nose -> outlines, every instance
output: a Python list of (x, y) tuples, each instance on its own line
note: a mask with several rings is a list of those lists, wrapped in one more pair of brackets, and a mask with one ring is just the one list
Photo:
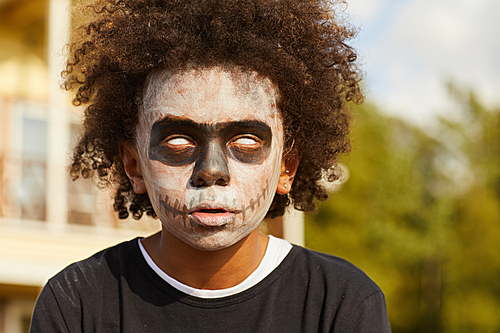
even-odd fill
[(225, 186), (229, 184), (230, 178), (227, 162), (227, 157), (222, 148), (215, 142), (211, 142), (206, 148), (205, 152), (196, 161), (191, 179), (192, 185), (199, 187), (216, 185)]

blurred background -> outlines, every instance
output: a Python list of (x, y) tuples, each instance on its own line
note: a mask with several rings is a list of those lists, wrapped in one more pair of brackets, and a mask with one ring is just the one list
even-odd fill
[[(351, 0), (342, 15), (347, 16), (360, 32), (352, 44), (359, 52), (365, 79), (366, 103), (353, 107), (355, 116), (352, 138), (352, 153), (341, 161), (346, 172), (343, 183), (332, 188), (330, 198), (320, 205), (317, 215), (288, 214), (283, 220), (269, 221), (262, 229), (314, 249), (346, 258), (365, 271), (385, 292), (393, 332), (500, 332), (500, 107), (500, 43), (498, 39), (500, 2), (495, 0)], [(58, 88), (64, 61), (63, 48), (76, 21), (69, 11), (71, 0), (0, 0), (0, 333), (27, 332), (33, 304), (41, 288), (50, 277), (70, 263), (84, 258), (109, 245), (158, 230), (158, 223), (151, 220), (119, 220), (110, 208), (110, 193), (97, 190), (91, 181), (70, 182), (66, 168), (71, 154), (69, 147), (74, 144), (80, 130), (81, 110), (71, 106), (69, 97)]]

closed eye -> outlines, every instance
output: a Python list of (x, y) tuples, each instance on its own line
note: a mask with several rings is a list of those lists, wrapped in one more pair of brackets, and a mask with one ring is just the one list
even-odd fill
[(259, 143), (256, 138), (251, 137), (247, 136), (242, 136), (244, 137), (240, 137), (235, 140), (232, 141), (232, 143), (240, 145), (254, 145)]
[(175, 149), (179, 149), (193, 147), (195, 146), (195, 143), (190, 138), (182, 136), (171, 136), (166, 138), (163, 142), (163, 144), (168, 146), (171, 148)]
[(237, 147), (245, 149), (251, 149), (259, 147), (261, 145), (262, 141), (261, 139), (253, 135), (246, 134), (244, 135), (240, 135), (234, 138), (230, 141), (228, 145)]

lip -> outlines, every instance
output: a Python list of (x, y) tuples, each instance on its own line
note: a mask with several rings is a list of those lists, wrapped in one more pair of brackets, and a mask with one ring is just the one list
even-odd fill
[(234, 212), (226, 206), (222, 204), (214, 203), (206, 203), (204, 204), (200, 204), (188, 211), (188, 213), (192, 221), (199, 225), (204, 226), (212, 227), (217, 226), (222, 226), (229, 223), (233, 220), (234, 216)]

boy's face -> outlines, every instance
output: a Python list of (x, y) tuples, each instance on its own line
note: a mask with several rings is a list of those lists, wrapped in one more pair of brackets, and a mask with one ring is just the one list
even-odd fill
[(252, 232), (264, 218), (274, 197), (280, 176), (283, 147), (283, 122), (276, 105), (277, 92), (269, 80), (252, 73), (229, 72), (216, 68), (192, 70), (173, 75), (167, 72), (159, 73), (151, 78), (146, 92), (137, 130), (136, 144), (138, 159), (138, 167), (153, 206), (164, 227), (173, 235), (195, 248), (203, 250), (216, 250), (231, 246)]

